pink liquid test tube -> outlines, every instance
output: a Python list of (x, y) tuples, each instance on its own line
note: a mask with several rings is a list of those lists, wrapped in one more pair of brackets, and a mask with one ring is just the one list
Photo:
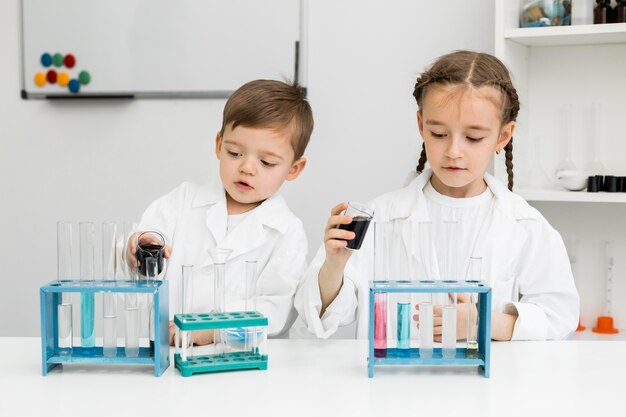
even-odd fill
[(376, 293), (374, 296), (374, 356), (379, 358), (386, 357), (387, 351), (387, 293)]

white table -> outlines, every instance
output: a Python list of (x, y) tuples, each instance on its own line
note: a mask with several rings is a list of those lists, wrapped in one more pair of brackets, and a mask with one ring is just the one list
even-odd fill
[(36, 338), (0, 338), (0, 416), (155, 416), (159, 415), (212, 417), (281, 415), (350, 416), (508, 416), (513, 415), (590, 416), (625, 416), (626, 378), (626, 341), (509, 342), (492, 344), (491, 378), (485, 378), (472, 368), (412, 367), (378, 367), (372, 380), (367, 377), (367, 342), (350, 340), (269, 340), (269, 367), (267, 371), (246, 371), (196, 375), (184, 379), (172, 365), (160, 378), (154, 377), (152, 366), (112, 366), (64, 365), (62, 370), (56, 369), (41, 377), (40, 339)]

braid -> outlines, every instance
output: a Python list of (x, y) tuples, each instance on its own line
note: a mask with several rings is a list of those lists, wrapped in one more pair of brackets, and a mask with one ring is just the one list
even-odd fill
[(504, 147), (505, 153), (505, 163), (507, 168), (508, 180), (508, 189), (513, 192), (513, 152), (512, 154), (513, 146), (513, 138), (511, 138), (508, 144)]
[(423, 172), (425, 165), (427, 161), (427, 157), (425, 149), (425, 145), (423, 142), (421, 152), (417, 167), (416, 166), (416, 171), (419, 175)]

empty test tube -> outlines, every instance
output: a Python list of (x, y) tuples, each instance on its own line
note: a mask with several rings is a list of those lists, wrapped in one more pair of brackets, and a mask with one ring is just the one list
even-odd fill
[(456, 356), (457, 310), (456, 293), (450, 293), (451, 300), (442, 307), (442, 321), (443, 325), (442, 334), (442, 356), (445, 358), (453, 358)]
[[(60, 300), (57, 308), (58, 318), (58, 333), (57, 337), (58, 347), (58, 353), (61, 355), (68, 355), (72, 354), (73, 340), (72, 307), (70, 293), (60, 293)], [(72, 261), (72, 224), (65, 222), (57, 222), (57, 259), (58, 279), (60, 286), (62, 281), (71, 279)]]
[[(466, 332), (467, 348), (467, 357), (476, 357), (478, 352), (477, 329), (478, 325), (477, 304), (477, 300), (476, 293), (468, 293), (467, 312), (467, 328)], [(478, 281), (482, 280), (482, 258), (478, 257), (471, 257), (469, 263), (467, 280), (474, 281)]]
[[(110, 357), (116, 356), (117, 352), (117, 336), (116, 329), (117, 315), (116, 294), (112, 292), (105, 292), (103, 295), (103, 356)], [(117, 232), (117, 225), (114, 223), (102, 223), (102, 278), (105, 280), (116, 280)]]
[(374, 298), (374, 356), (381, 358), (386, 357), (387, 353), (387, 293), (375, 293)]
[[(208, 251), (214, 263), (214, 311), (217, 313), (224, 313), (226, 308), (225, 303), (225, 273), (226, 263), (233, 250), (228, 249), (215, 249)], [(225, 333), (224, 329), (214, 331), (214, 343), (216, 353), (221, 354), (225, 352), (224, 337)]]
[[(245, 311), (256, 311), (256, 299), (257, 269), (257, 261), (249, 260), (246, 263), (246, 272), (245, 295)], [(245, 351), (252, 351), (256, 349), (258, 345), (257, 336), (257, 327), (252, 328), (243, 328), (244, 334), (244, 347)]]
[(419, 350), (421, 358), (432, 358), (433, 350), (433, 304), (429, 301), (424, 301), (419, 304), (419, 327), (420, 341)]
[(139, 312), (138, 294), (133, 292), (125, 294), (125, 355), (128, 357), (137, 357), (139, 353), (139, 321), (140, 317)]
[[(182, 291), (181, 314), (189, 314), (192, 312), (193, 298), (193, 265), (182, 265)], [(182, 331), (182, 338), (185, 343), (181, 342), (181, 347), (182, 353), (181, 357), (183, 361), (187, 361), (187, 355), (193, 356), (193, 337), (192, 332)], [(175, 342), (178, 346), (178, 335)]]

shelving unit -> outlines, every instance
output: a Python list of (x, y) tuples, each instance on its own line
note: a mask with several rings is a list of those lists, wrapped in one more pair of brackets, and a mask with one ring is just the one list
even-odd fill
[[(510, 69), (521, 103), (514, 140), (515, 191), (536, 207), (566, 240), (573, 238), (580, 242), (577, 283), (581, 297), (581, 314), (583, 325), (593, 327), (602, 307), (605, 293), (604, 260), (600, 245), (603, 240), (615, 241), (618, 253), (626, 248), (626, 225), (623, 220), (623, 205), (626, 201), (626, 193), (588, 193), (584, 191), (568, 191), (559, 187), (555, 180), (555, 172), (559, 163), (567, 156), (563, 148), (568, 147), (571, 160), (585, 175), (606, 174), (620, 176), (626, 175), (626, 136), (623, 126), (626, 105), (626, 23), (534, 28), (519, 28), (520, 0), (495, 0), (495, 53)], [(616, 298), (626, 295), (626, 261), (617, 256), (615, 266)], [(566, 103), (573, 106), (569, 138), (564, 136), (560, 111)], [(594, 132), (592, 107), (594, 102), (600, 103), (602, 111), (601, 132)], [(624, 329), (626, 325), (626, 307), (618, 306), (613, 313), (616, 327)], [(494, 160), (494, 175), (500, 179), (507, 180), (503, 154)], [(596, 140), (599, 140), (598, 158), (606, 168), (606, 172), (591, 172)], [(576, 334), (576, 338), (588, 338), (585, 334)]]

